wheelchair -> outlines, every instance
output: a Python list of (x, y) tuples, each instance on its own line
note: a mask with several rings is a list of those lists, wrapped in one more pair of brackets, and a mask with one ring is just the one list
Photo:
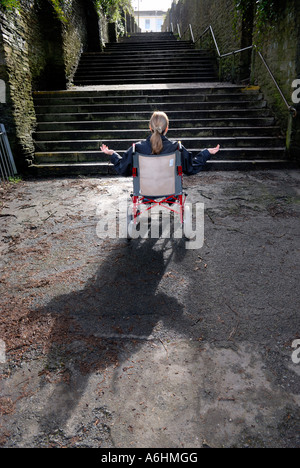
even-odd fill
[(128, 239), (134, 238), (133, 231), (138, 223), (141, 215), (155, 207), (159, 206), (179, 215), (181, 227), (186, 238), (191, 239), (193, 234), (192, 227), (192, 214), (191, 207), (185, 203), (188, 195), (183, 190), (182, 147), (180, 141), (177, 149), (174, 153), (163, 155), (144, 155), (137, 152), (134, 144), (133, 147), (133, 192), (131, 196), (133, 204), (132, 211), (128, 213), (127, 222)]

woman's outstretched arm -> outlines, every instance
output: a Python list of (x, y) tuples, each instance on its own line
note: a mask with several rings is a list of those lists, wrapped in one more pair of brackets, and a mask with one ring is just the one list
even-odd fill
[(220, 145), (217, 145), (217, 147), (203, 150), (195, 156), (190, 152), (186, 148), (182, 147), (182, 154), (183, 170), (184, 174), (188, 176), (197, 174), (202, 171), (205, 167), (208, 160), (214, 155), (218, 153), (220, 149)]
[(128, 177), (132, 175), (133, 159), (133, 148), (130, 148), (122, 157), (117, 153), (113, 150), (110, 150), (107, 145), (102, 145), (99, 149), (111, 158), (111, 163), (114, 164), (115, 169), (117, 173), (117, 174), (122, 175)]

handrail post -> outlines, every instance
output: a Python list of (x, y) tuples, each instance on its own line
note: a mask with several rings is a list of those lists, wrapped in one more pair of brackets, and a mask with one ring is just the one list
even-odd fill
[(273, 74), (269, 67), (260, 51), (258, 51), (258, 54), (266, 68), (272, 79), (279, 92), (287, 107), (290, 108), (290, 107), (286, 99)]
[(218, 56), (221, 57), (220, 51), (215, 37), (212, 26), (210, 24), (209, 28), (214, 41), (215, 46), (217, 50)]
[(282, 91), (270, 68), (267, 63), (262, 54), (259, 50), (257, 50), (257, 46), (255, 45), (252, 47), (257, 51), (259, 56), (268, 72), (277, 89), (281, 96), (286, 106), (292, 115), (295, 117), (297, 116), (297, 111), (293, 106), (289, 105), (289, 104)]
[(189, 24), (190, 32), (192, 41), (195, 45), (195, 41), (193, 31), (192, 26), (193, 25)]
[(181, 35), (179, 23), (177, 23), (177, 28), (179, 37), (181, 40)]

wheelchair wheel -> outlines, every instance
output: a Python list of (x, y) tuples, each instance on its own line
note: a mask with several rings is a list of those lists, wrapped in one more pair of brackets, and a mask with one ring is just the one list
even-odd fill
[(186, 205), (184, 209), (184, 217), (183, 222), (184, 220), (183, 226), (184, 234), (187, 239), (191, 239), (195, 236), (194, 235), (192, 227), (192, 212), (190, 206)]
[(133, 237), (133, 230), (134, 224), (132, 211), (129, 207), (127, 214), (127, 237), (128, 239), (132, 239)]
[(133, 239), (134, 237), (133, 233), (134, 231), (134, 222), (135, 221), (131, 220), (128, 225), (127, 238), (129, 239)]

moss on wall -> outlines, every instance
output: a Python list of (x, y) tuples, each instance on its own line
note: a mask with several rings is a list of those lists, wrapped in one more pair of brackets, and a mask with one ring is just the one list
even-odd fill
[[(299, 30), (299, 17), (295, 9), (297, 1), (293, 0), (287, 0), (281, 16), (276, 22), (273, 28), (266, 28), (265, 31), (254, 28), (254, 34), (253, 41), (258, 44), (259, 48), (270, 68), (289, 103), (293, 104), (291, 99), (292, 91), (292, 84), (297, 76), (297, 61), (298, 53), (297, 46)], [(259, 57), (256, 56), (253, 72), (253, 77), (263, 90), (269, 104), (273, 109), (283, 129), (286, 130), (288, 125), (288, 111), (279, 93), (275, 87), (269, 74)]]
[[(295, 105), (292, 101), (292, 83), (300, 74), (300, 0), (281, 0), (280, 5), (280, 14), (275, 16), (268, 22), (264, 23), (255, 11), (256, 2), (253, 0), (253, 11), (249, 8), (243, 15), (237, 14), (236, 5), (236, 0), (179, 0), (178, 4), (173, 3), (172, 7), (169, 11), (164, 26), (164, 30), (169, 30), (172, 22), (175, 28), (178, 22), (183, 32), (191, 23), (196, 40), (208, 25), (212, 24), (221, 54), (255, 44), (259, 47), (290, 105)], [(253, 55), (251, 52), (245, 52), (234, 59), (233, 57), (222, 59), (220, 75), (224, 81), (233, 81), (238, 82), (251, 76), (251, 81), (260, 86), (270, 107), (272, 108), (283, 131), (287, 133), (287, 144), (292, 156), (297, 156), (300, 160), (300, 116), (292, 120), (287, 108), (265, 67), (257, 54)], [(202, 42), (202, 47), (214, 47), (209, 37), (209, 42)], [(298, 112), (300, 113), (299, 104), (297, 104)], [(198, 48), (201, 43), (197, 43)]]
[(1, 8), (0, 27), (0, 79), (5, 80), (7, 91), (7, 104), (0, 104), (0, 121), (5, 124), (18, 168), (22, 171), (33, 160), (35, 148), (32, 137), (36, 124), (36, 119), (32, 93), (35, 90), (64, 89), (71, 85), (82, 52), (89, 50), (101, 50), (107, 27), (105, 17), (99, 18), (92, 0), (71, 0), (66, 3), (64, 14), (68, 21), (61, 21), (49, 0), (20, 0), (20, 10)]

